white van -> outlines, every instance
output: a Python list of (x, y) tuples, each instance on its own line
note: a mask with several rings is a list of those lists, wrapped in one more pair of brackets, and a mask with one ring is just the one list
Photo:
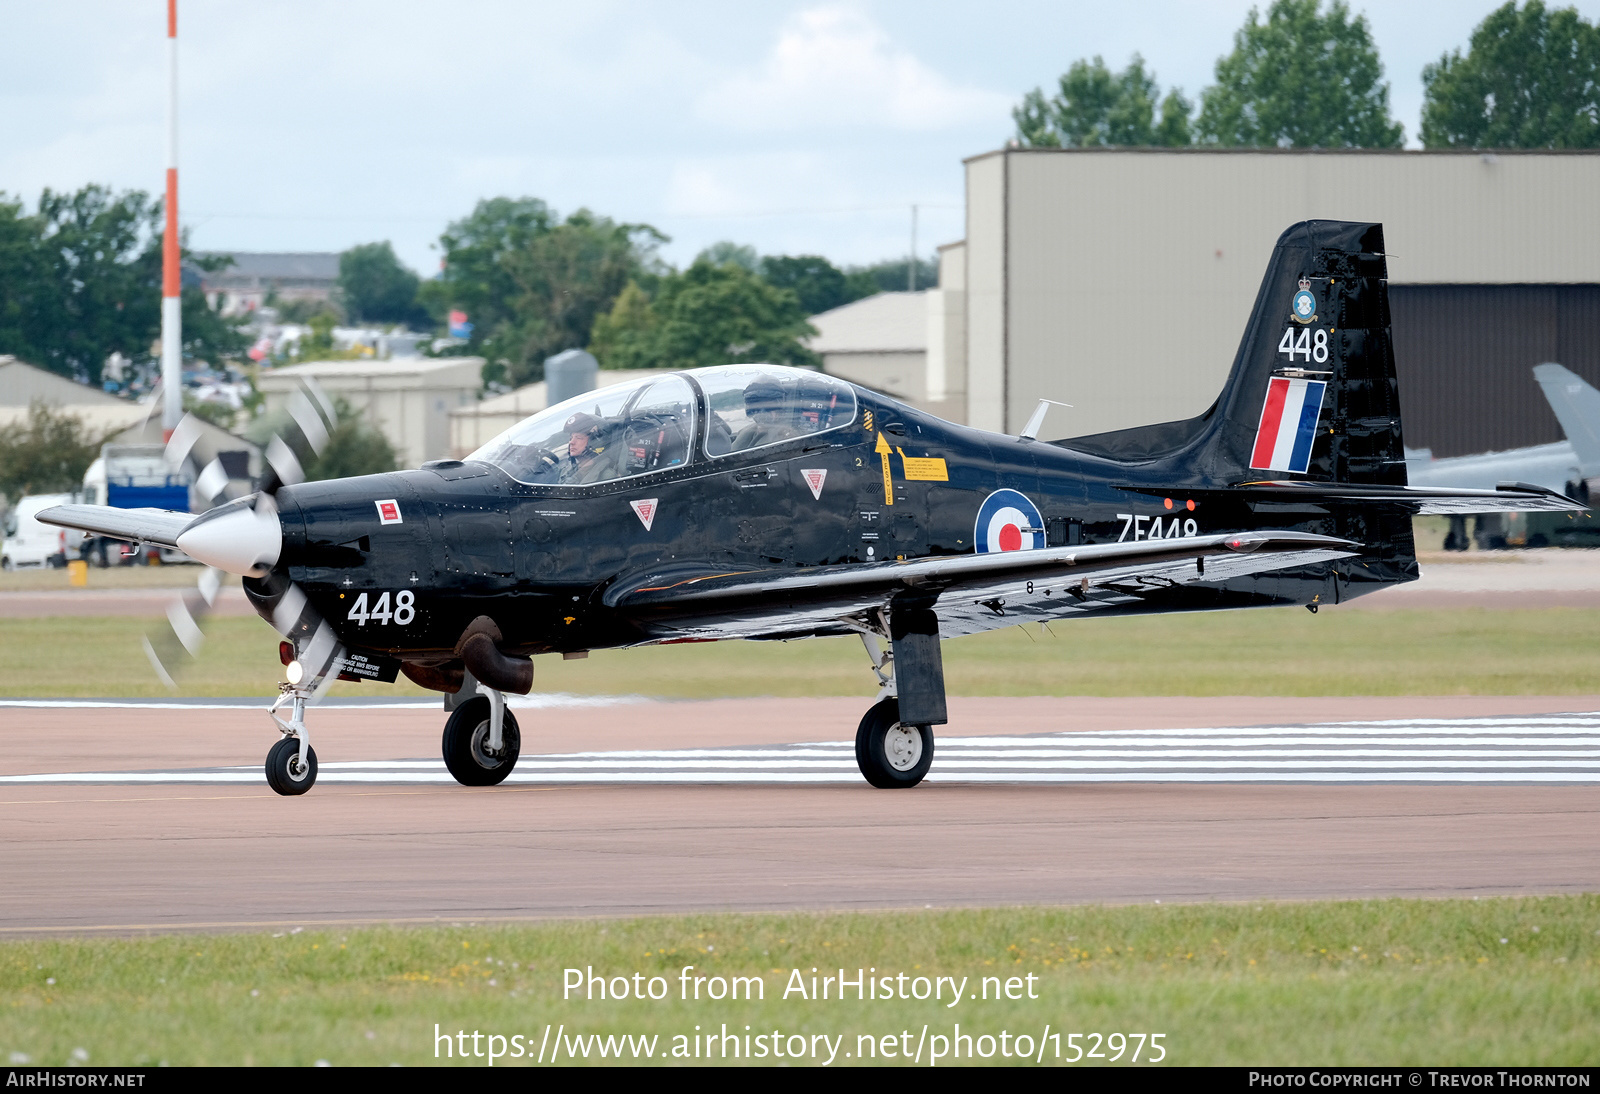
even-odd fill
[(35, 519), (37, 513), (52, 506), (73, 503), (73, 494), (24, 496), (9, 511), (5, 520), (5, 535), (0, 552), (0, 567), (7, 571), (26, 566), (65, 567), (70, 548), (75, 551), (81, 535), (52, 525), (44, 524)]

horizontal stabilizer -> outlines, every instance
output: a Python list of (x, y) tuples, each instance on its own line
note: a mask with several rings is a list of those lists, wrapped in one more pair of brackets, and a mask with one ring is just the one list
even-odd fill
[(1158, 497), (1180, 496), (1197, 500), (1257, 503), (1321, 505), (1395, 505), (1418, 515), (1534, 511), (1582, 511), (1588, 507), (1555, 491), (1529, 483), (1501, 483), (1493, 490), (1440, 487), (1415, 487), (1372, 484), (1291, 480), (1242, 483), (1230, 488), (1197, 490), (1185, 487), (1129, 487), (1125, 488)]
[(195, 518), (192, 514), (149, 508), (121, 508), (93, 505), (60, 505), (41, 511), (35, 518), (42, 522), (79, 530), (111, 538), (177, 548), (177, 538)]
[(1588, 507), (1553, 490), (1527, 483), (1499, 483), (1494, 491), (1439, 487), (1407, 487), (1355, 484), (1339, 484), (1299, 481), (1245, 484), (1252, 498), (1263, 489), (1277, 496), (1261, 500), (1285, 500), (1310, 497), (1335, 502), (1352, 502), (1368, 504), (1394, 503), (1405, 506), (1418, 515), (1545, 511), (1582, 511)]

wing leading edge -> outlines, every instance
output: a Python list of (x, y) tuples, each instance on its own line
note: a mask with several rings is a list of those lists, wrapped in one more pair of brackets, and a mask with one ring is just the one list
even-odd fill
[(61, 505), (46, 509), (37, 514), (36, 519), (42, 522), (75, 529), (112, 538), (176, 548), (178, 537), (195, 518), (193, 514), (150, 508), (131, 508), (127, 509), (93, 505)]

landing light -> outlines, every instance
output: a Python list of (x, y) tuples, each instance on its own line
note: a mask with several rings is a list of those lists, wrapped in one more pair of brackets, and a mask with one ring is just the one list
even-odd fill
[(297, 685), (304, 679), (305, 671), (301, 663), (297, 660), (290, 662), (286, 668), (286, 675), (288, 682), (292, 685)]

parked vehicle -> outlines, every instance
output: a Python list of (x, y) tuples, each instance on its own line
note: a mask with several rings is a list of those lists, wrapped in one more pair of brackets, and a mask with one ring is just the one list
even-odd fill
[[(129, 509), (150, 508), (181, 512), (191, 511), (190, 478), (186, 473), (175, 472), (166, 461), (163, 446), (156, 444), (107, 444), (85, 473), (82, 490), (84, 503)], [(155, 546), (143, 547), (101, 537), (86, 536), (81, 546), (81, 557), (99, 566), (159, 562), (168, 563), (192, 561), (179, 550)]]
[(75, 550), (80, 536), (75, 537), (60, 527), (43, 524), (35, 519), (37, 513), (53, 506), (73, 503), (76, 497), (70, 494), (24, 496), (6, 515), (4, 540), (0, 552), (0, 568), (10, 571), (20, 567), (45, 567), (58, 568), (66, 565), (69, 550)]

